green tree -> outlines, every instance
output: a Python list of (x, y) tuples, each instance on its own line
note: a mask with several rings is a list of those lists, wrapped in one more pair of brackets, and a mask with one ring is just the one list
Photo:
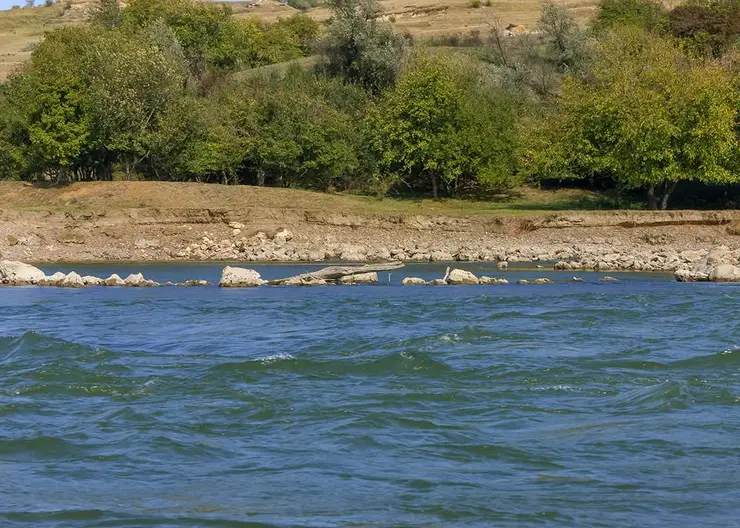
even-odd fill
[(670, 42), (632, 28), (621, 28), (610, 33), (600, 46), (588, 80), (571, 77), (565, 85), (559, 112), (543, 122), (524, 156), (526, 172), (543, 178), (586, 177), (610, 178), (624, 189), (647, 189), (649, 207), (665, 209), (672, 191), (681, 180), (696, 180), (709, 183), (736, 182), (740, 176), (732, 170), (732, 162), (739, 148), (736, 130), (740, 94), (733, 88), (729, 73), (717, 64), (689, 59)]
[(601, 0), (594, 22), (594, 26), (597, 30), (604, 31), (617, 26), (626, 25), (635, 26), (646, 29), (651, 30), (657, 27), (665, 15), (666, 11), (662, 4), (654, 0)]
[(91, 23), (97, 25), (110, 29), (118, 27), (121, 25), (123, 17), (123, 10), (120, 4), (119, 0), (100, 0), (89, 8), (89, 18)]
[(512, 100), (492, 86), (479, 81), (480, 72), (453, 65), (449, 59), (421, 57), (417, 59), (395, 89), (387, 95), (369, 115), (367, 125), (369, 148), (376, 160), (376, 179), (396, 178), (412, 188), (423, 190), (431, 189), (433, 197), (437, 198), (444, 192), (455, 195), (472, 187), (506, 187), (511, 180), (515, 137), (513, 124), (516, 114)]
[(394, 84), (408, 55), (409, 46), (403, 36), (396, 34), (391, 25), (379, 20), (383, 10), (377, 0), (332, 0), (332, 21), (320, 47), (324, 60), (322, 67), (328, 74), (345, 78), (351, 82), (359, 84), (376, 93)]

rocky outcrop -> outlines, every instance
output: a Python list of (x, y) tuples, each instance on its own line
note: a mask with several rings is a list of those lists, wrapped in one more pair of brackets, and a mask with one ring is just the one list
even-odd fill
[(479, 280), (479, 284), (492, 285), (504, 285), (509, 284), (509, 281), (506, 279), (483, 276)]
[(133, 287), (156, 287), (160, 285), (156, 282), (145, 279), (141, 272), (136, 274), (131, 274), (125, 278), (123, 282), (126, 286)]
[(338, 282), (340, 284), (378, 284), (378, 277), (377, 272), (371, 272), (369, 273), (364, 273), (353, 275), (345, 276), (339, 279)]
[(683, 265), (676, 270), (675, 276), (678, 281), (683, 282), (714, 281), (712, 282), (735, 282), (740, 281), (740, 276), (738, 276), (737, 267), (740, 261), (740, 252), (736, 250), (732, 250), (726, 246), (719, 246), (712, 249), (702, 257), (692, 258), (691, 262)]
[(472, 273), (466, 270), (457, 269), (453, 269), (447, 274), (446, 278), (446, 282), (451, 285), (470, 285), (479, 284), (479, 279)]
[(407, 277), (403, 279), (402, 284), (403, 286), (416, 285), (423, 285), (427, 284), (425, 280), (421, 278), (415, 277)]
[(43, 271), (35, 267), (25, 263), (16, 261), (5, 261), (0, 261), (0, 284), (17, 286), (38, 284), (43, 281), (46, 277)]
[(266, 283), (261, 277), (259, 273), (254, 270), (228, 266), (223, 269), (220, 281), (219, 282), (219, 287), (258, 287)]
[(116, 274), (111, 274), (107, 279), (103, 280), (103, 286), (118, 287), (126, 286), (126, 284), (120, 276)]

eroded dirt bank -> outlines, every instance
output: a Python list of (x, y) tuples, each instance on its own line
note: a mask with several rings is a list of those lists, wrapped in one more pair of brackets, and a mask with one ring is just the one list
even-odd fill
[(148, 182), (119, 184), (78, 184), (59, 190), (38, 189), (19, 183), (0, 185), (0, 251), (2, 258), (36, 262), (48, 261), (181, 260), (300, 261), (339, 260), (356, 261), (394, 259), (414, 261), (486, 260), (491, 261), (560, 261), (560, 267), (609, 269), (674, 270), (699, 260), (711, 248), (725, 244), (740, 258), (740, 214), (735, 211), (690, 211), (644, 212), (610, 211), (547, 213), (531, 215), (483, 214), (464, 216), (457, 214), (437, 214), (431, 209), (422, 213), (387, 210), (375, 211), (371, 202), (281, 189), (233, 188)]

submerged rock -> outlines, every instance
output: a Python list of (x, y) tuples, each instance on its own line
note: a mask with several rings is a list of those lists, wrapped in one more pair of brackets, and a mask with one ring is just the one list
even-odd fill
[(538, 278), (533, 281), (532, 280), (532, 284), (540, 285), (543, 284), (549, 284), (553, 283), (553, 281), (547, 278)]
[(16, 261), (0, 261), (0, 283), (10, 285), (30, 285), (37, 284), (44, 280), (46, 277), (43, 271), (31, 265)]
[(470, 285), (479, 284), (479, 279), (472, 273), (468, 271), (459, 269), (452, 269), (449, 273), (446, 279), (447, 283), (453, 285)]
[(605, 276), (600, 279), (601, 282), (618, 282), (619, 280), (619, 279), (609, 276)]
[(211, 283), (205, 280), (187, 280), (187, 281), (181, 283), (171, 284), (173, 283), (168, 284), (180, 287), (192, 287), (211, 286)]
[(261, 277), (259, 273), (254, 270), (228, 266), (223, 269), (220, 281), (219, 282), (219, 287), (255, 287), (263, 285), (265, 282)]
[(492, 285), (504, 285), (509, 284), (509, 280), (505, 279), (496, 278), (492, 277), (482, 276), (479, 280), (479, 284)]

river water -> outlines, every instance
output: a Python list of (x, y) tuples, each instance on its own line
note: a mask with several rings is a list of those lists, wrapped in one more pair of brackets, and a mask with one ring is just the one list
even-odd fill
[[(425, 527), (458, 526), (739, 526), (740, 475), (740, 287), (726, 284), (681, 284), (661, 275), (617, 274), (621, 282), (601, 283), (597, 274), (583, 273), (584, 283), (566, 282), (570, 275), (536, 270), (497, 273), (511, 279), (547, 276), (564, 282), (540, 286), (400, 287), (402, 276), (440, 276), (442, 266), (410, 266), (376, 286), (238, 289), (198, 288), (118, 289), (4, 288), (0, 299), (0, 526), (49, 527), (188, 526)], [(136, 266), (155, 281), (203, 278), (217, 282), (221, 265)], [(307, 266), (257, 266), (268, 279), (307, 270)], [(125, 266), (76, 266), (82, 274), (130, 273)]]

